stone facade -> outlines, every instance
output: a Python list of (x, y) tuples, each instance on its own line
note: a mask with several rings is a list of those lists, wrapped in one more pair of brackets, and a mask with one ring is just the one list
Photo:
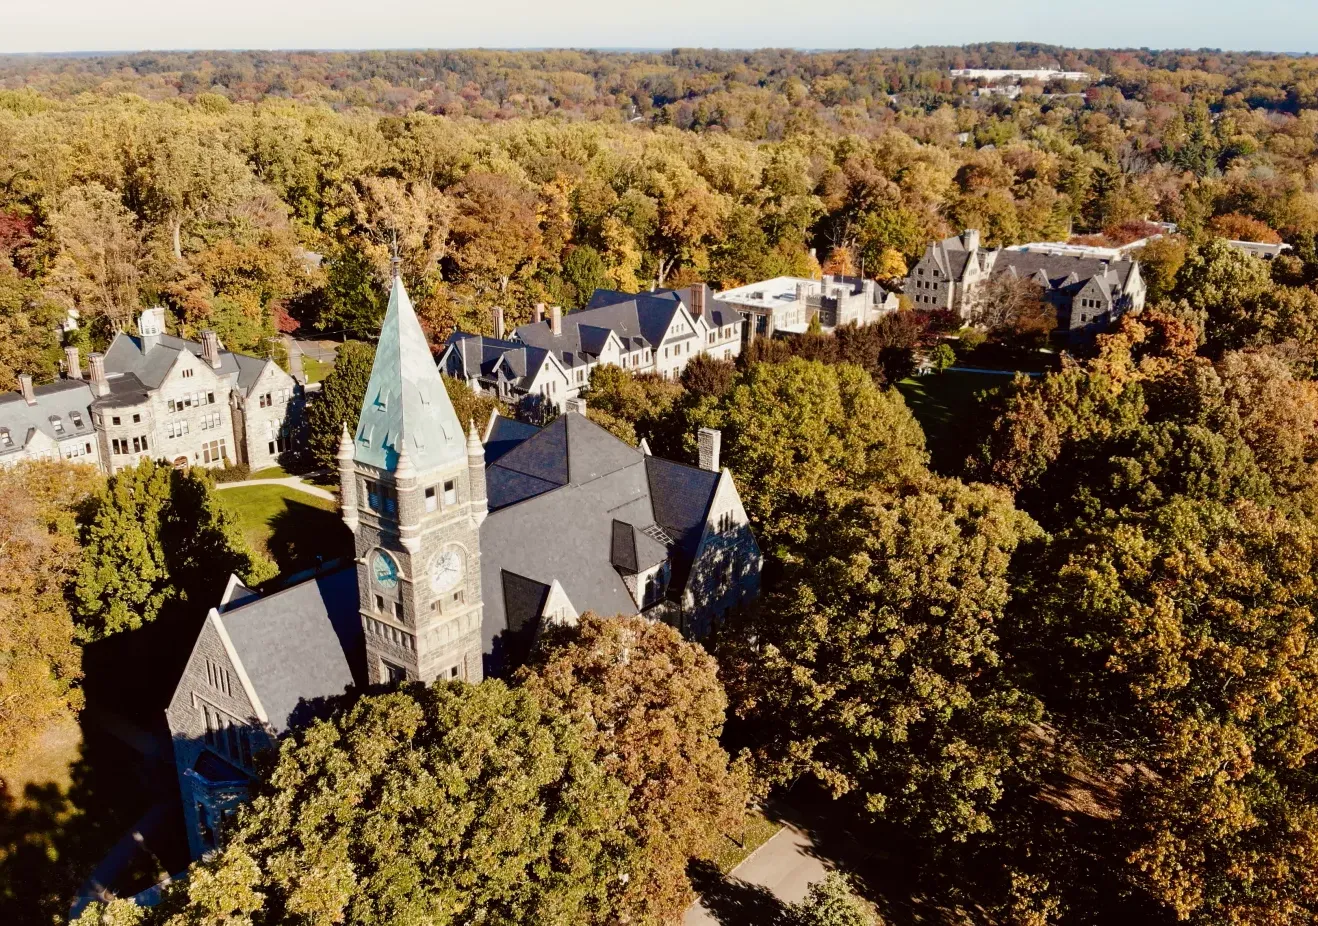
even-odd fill
[(485, 515), (484, 457), (478, 438), (465, 464), (419, 473), (402, 462), (393, 473), (353, 461), (350, 440), (341, 447), (340, 470), (343, 518), (355, 535), (360, 611), (365, 635), (368, 673), (372, 682), (383, 683), (403, 677), (426, 682), (456, 678), (477, 683), (483, 678), (481, 651), (481, 586), (479, 526)]
[[(280, 453), (296, 438), (304, 399), (299, 385), (273, 361), (225, 351), (213, 332), (204, 332), (200, 343), (163, 335), (163, 308), (142, 312), (137, 337), (119, 333), (104, 354), (92, 353), (85, 381), (76, 348), (66, 350), (66, 377), (58, 387), (40, 387), (33, 392), (44, 412), (37, 432), (27, 433), (32, 413), (0, 397), (0, 430), (24, 434), (24, 442), (6, 447), (0, 434), (0, 464), (26, 458), (59, 455), (95, 463), (110, 475), (149, 457), (177, 465), (212, 467), (240, 461), (256, 469), (277, 464)], [(85, 408), (91, 439), (82, 441), (79, 429), (69, 427), (70, 411)], [(59, 430), (46, 426), (52, 415), (60, 419)]]

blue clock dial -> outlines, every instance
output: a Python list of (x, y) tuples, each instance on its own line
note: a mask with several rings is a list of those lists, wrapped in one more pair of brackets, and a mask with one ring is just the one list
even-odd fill
[(398, 585), (399, 575), (397, 564), (390, 556), (382, 552), (376, 554), (373, 563), (373, 572), (376, 583), (383, 588), (392, 589)]

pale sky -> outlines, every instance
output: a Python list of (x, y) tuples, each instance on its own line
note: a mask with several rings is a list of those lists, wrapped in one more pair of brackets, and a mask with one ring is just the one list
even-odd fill
[(725, 47), (865, 48), (960, 44), (983, 41), (1034, 41), (1078, 47), (1214, 47), (1239, 50), (1318, 51), (1318, 0), (648, 0), (537, 0), (206, 0), (0, 0), (0, 52), (248, 48), (368, 48), (571, 47), (618, 48)]

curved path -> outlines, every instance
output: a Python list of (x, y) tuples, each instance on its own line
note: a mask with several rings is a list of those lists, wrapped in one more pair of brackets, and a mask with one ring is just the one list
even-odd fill
[(273, 479), (262, 479), (238, 481), (218, 484), (215, 489), (220, 490), (250, 486), (271, 485), (282, 486), (330, 500), (335, 500), (336, 496), (328, 490), (310, 484), (295, 476), (290, 476), (285, 478)]

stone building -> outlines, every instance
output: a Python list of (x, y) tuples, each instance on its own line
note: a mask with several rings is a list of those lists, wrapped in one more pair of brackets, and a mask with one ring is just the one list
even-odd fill
[(1059, 330), (1090, 334), (1127, 312), (1143, 309), (1147, 289), (1137, 260), (1124, 258), (1109, 260), (1077, 255), (1069, 250), (1038, 245), (991, 250), (980, 247), (978, 231), (968, 230), (960, 235), (931, 244), (906, 279), (906, 293), (918, 310), (949, 310), (970, 322), (978, 289), (990, 279), (1005, 275), (1038, 283), (1046, 300), (1057, 309)]
[(772, 336), (776, 333), (803, 333), (816, 318), (825, 332), (849, 324), (865, 325), (876, 322), (885, 314), (898, 308), (897, 296), (872, 280), (839, 275), (824, 275), (822, 281), (792, 277), (779, 277), (720, 292), (715, 298), (727, 304), (745, 319), (746, 340)]
[(262, 598), (232, 580), (223, 600), (208, 616), (167, 710), (193, 854), (208, 851), (235, 805), (245, 799), (255, 753), (312, 716), (331, 698), (371, 683), (480, 679), (512, 669), (548, 624), (574, 622), (582, 612), (644, 614), (700, 636), (717, 620), (758, 593), (761, 558), (731, 475), (718, 465), (719, 433), (700, 433), (701, 467), (658, 459), (627, 445), (583, 417), (578, 402), (545, 429), (494, 416), (480, 434), (474, 422), (459, 422), (402, 283), (395, 279), (357, 429), (342, 436), (339, 459), (342, 516), (355, 536), (354, 563)]
[(727, 360), (740, 354), (742, 318), (726, 305), (711, 297), (708, 286), (698, 284), (684, 289), (632, 294), (597, 289), (585, 309), (564, 314), (560, 307), (537, 308), (535, 321), (516, 329), (505, 339), (501, 311), (496, 309), (496, 338), (454, 332), (439, 359), (440, 370), (513, 405), (529, 401), (551, 405), (560, 412), (589, 385), (591, 371), (604, 363), (675, 379), (693, 356), (701, 353)]
[(21, 378), (21, 392), (0, 398), (0, 465), (22, 459), (60, 456), (94, 463), (110, 474), (147, 458), (162, 459), (176, 465), (221, 466), (227, 461), (247, 463), (255, 469), (275, 464), (291, 438), (302, 413), (301, 388), (272, 360), (226, 351), (213, 331), (203, 332), (200, 343), (164, 334), (164, 309), (154, 308), (141, 313), (136, 336), (120, 332), (103, 354), (91, 353), (85, 380), (77, 348), (66, 348), (65, 380), (33, 389), (29, 378)]

